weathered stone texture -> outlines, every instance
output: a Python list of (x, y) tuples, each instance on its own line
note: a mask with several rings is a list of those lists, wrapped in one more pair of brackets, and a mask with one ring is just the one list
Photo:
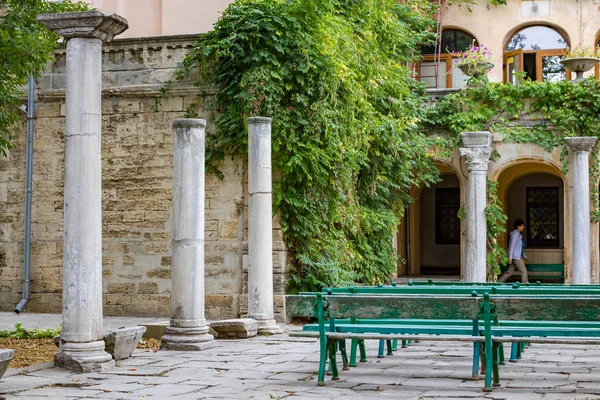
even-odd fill
[[(194, 104), (200, 117), (209, 120), (208, 135), (214, 128), (210, 112), (204, 110), (204, 99), (198, 97), (191, 81), (178, 83), (172, 91), (173, 97), (157, 101), (158, 90), (194, 42), (195, 36), (116, 40), (103, 46), (102, 152), (103, 272), (104, 314), (112, 315), (169, 316), (171, 268), (171, 213), (173, 157), (171, 125), (174, 119), (183, 117), (186, 108)], [(31, 312), (60, 312), (62, 287), (64, 145), (64, 86), (65, 60), (64, 49), (57, 49), (55, 60), (38, 80), (35, 131), (32, 217), (31, 297), (27, 307)], [(247, 252), (247, 189), (246, 160), (226, 158), (221, 167), (224, 180), (208, 175), (205, 184), (205, 259), (206, 317), (210, 319), (236, 318), (245, 315), (245, 303), (240, 296), (245, 291), (247, 276), (241, 261)], [(21, 297), (22, 283), (25, 170), (25, 144), (24, 123), (15, 131), (16, 147), (7, 158), (0, 157), (0, 310), (11, 310)], [(285, 266), (285, 251), (278, 223), (275, 219), (273, 236), (275, 312), (281, 318), (283, 285), (287, 272)]]

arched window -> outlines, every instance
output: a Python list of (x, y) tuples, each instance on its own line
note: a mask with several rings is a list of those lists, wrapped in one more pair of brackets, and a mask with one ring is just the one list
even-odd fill
[(460, 29), (443, 29), (441, 36), (441, 41), (435, 46), (430, 46), (422, 48), (423, 59), (419, 64), (417, 68), (417, 72), (419, 80), (427, 83), (427, 88), (461, 88), (465, 86), (469, 76), (464, 75), (460, 70), (452, 68), (452, 53), (458, 51), (464, 51), (473, 43), (478, 44), (476, 39), (470, 34)]
[(566, 79), (567, 73), (564, 66), (560, 62), (563, 57), (563, 50), (569, 46), (567, 39), (556, 29), (548, 26), (535, 25), (526, 27), (516, 32), (510, 39), (505, 48), (503, 65), (505, 82), (516, 83), (516, 72), (523, 71), (530, 80), (545, 81), (556, 81)]

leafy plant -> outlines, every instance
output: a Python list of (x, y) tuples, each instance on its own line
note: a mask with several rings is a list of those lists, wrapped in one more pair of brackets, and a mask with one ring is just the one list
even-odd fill
[(32, 330), (26, 330), (23, 326), (21, 322), (17, 322), (14, 330), (4, 330), (0, 331), (0, 337), (4, 337), (16, 339), (31, 339), (52, 338), (61, 334), (61, 328), (52, 329), (54, 328), (41, 329), (35, 328)]
[(13, 146), (13, 131), (21, 116), (18, 107), (23, 103), (23, 99), (26, 94), (23, 90), (30, 74), (38, 75), (47, 64), (56, 45), (58, 36), (35, 21), (38, 14), (86, 10), (88, 6), (83, 1), (77, 2), (65, 1), (59, 3), (47, 0), (0, 0), (0, 56), (0, 155), (5, 155)]
[(598, 57), (600, 53), (600, 48), (596, 46), (584, 46), (579, 42), (578, 45), (574, 47), (568, 48), (563, 51), (563, 54), (566, 59), (570, 58), (591, 57)]

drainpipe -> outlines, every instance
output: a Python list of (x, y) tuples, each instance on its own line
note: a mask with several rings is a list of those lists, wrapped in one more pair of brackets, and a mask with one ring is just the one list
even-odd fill
[(14, 312), (18, 314), (23, 310), (29, 299), (30, 291), (30, 273), (31, 227), (31, 210), (32, 188), (33, 149), (34, 108), (34, 81), (33, 74), (30, 74), (28, 89), (27, 110), (27, 143), (26, 166), (26, 187), (25, 210), (24, 245), (24, 272), (23, 295), (22, 299), (15, 308)]

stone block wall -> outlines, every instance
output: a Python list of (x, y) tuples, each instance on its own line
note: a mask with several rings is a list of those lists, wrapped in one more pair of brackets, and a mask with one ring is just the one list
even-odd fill
[[(186, 109), (194, 103), (201, 118), (209, 120), (208, 131), (214, 130), (212, 114), (204, 108), (204, 99), (196, 97), (197, 90), (191, 81), (178, 83), (171, 92), (171, 97), (158, 101), (156, 97), (161, 86), (198, 37), (192, 36), (116, 40), (105, 45), (103, 61), (102, 143), (103, 273), (104, 313), (108, 315), (155, 316), (168, 317), (170, 308), (172, 164), (172, 120), (183, 117)], [(32, 216), (31, 295), (27, 310), (33, 312), (60, 312), (62, 287), (64, 143), (64, 49), (58, 49), (52, 62), (38, 81), (36, 106)], [(244, 292), (247, 276), (242, 264), (247, 250), (247, 186), (244, 159), (227, 157), (222, 164), (223, 181), (211, 175), (206, 177), (205, 221), (206, 305), (207, 317), (213, 319), (238, 317), (245, 312)], [(23, 124), (15, 134), (17, 146), (6, 159), (0, 157), (0, 310), (11, 311), (21, 298), (23, 274), (23, 246), (26, 132)], [(280, 311), (285, 277), (285, 253), (280, 230), (274, 228), (275, 290)]]

